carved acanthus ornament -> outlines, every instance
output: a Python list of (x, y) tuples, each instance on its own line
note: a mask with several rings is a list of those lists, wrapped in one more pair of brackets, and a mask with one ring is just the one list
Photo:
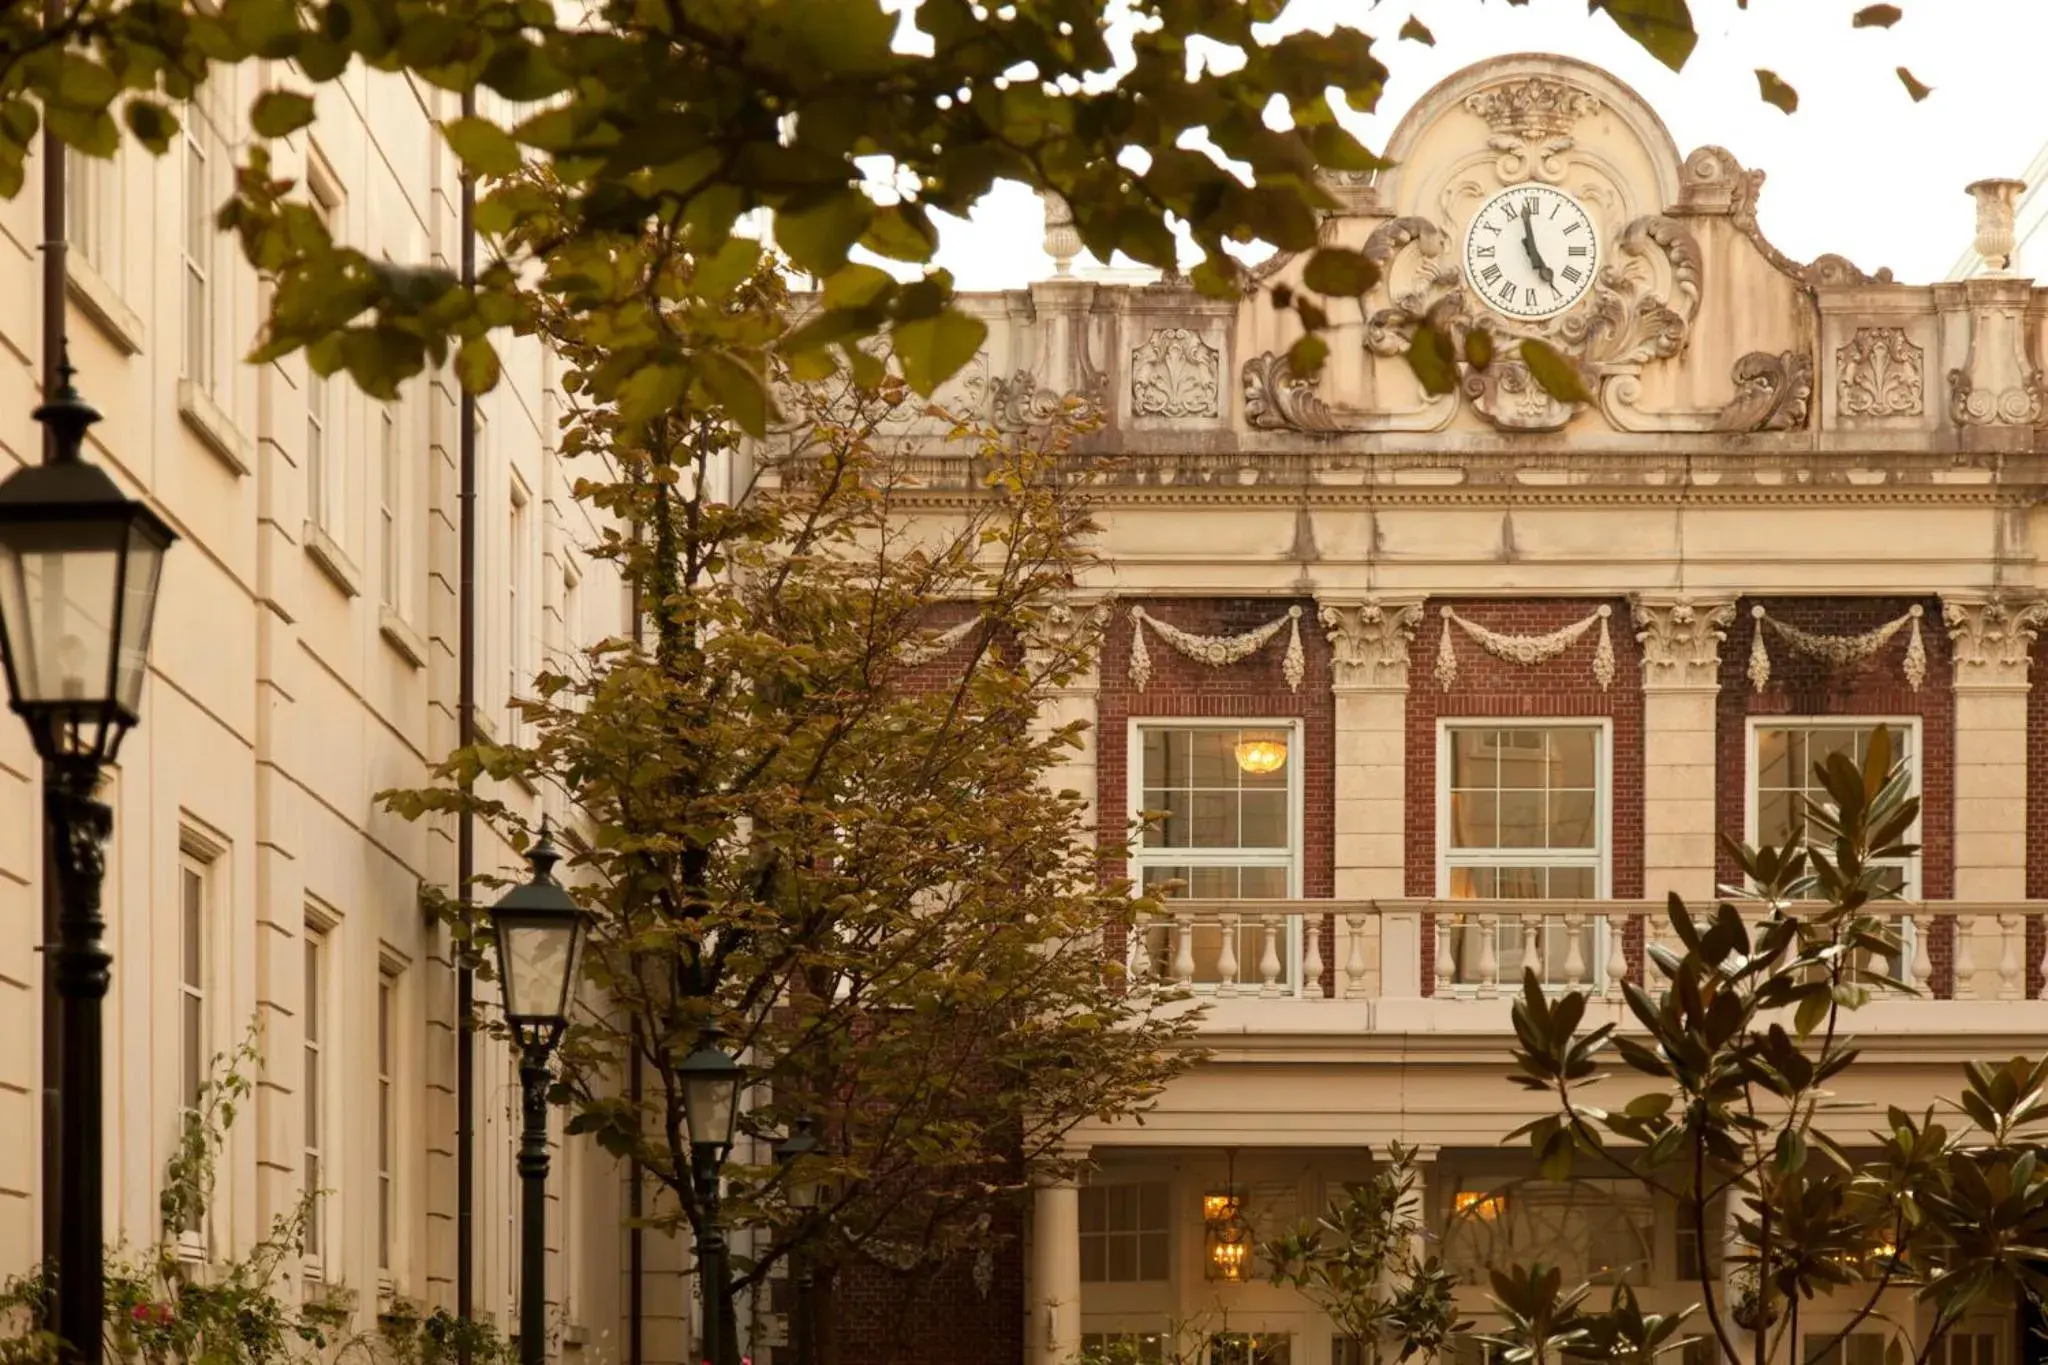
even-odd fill
[(1726, 148), (1709, 145), (1695, 149), (1685, 160), (1681, 174), (1681, 207), (1695, 212), (1726, 213), (1732, 225), (1779, 271), (1812, 287), (1832, 287), (1887, 282), (1893, 277), (1887, 268), (1869, 275), (1840, 255), (1826, 254), (1804, 265), (1783, 253), (1764, 236), (1757, 221), (1757, 203), (1767, 174), (1760, 170), (1746, 170)]
[(1397, 603), (1369, 597), (1361, 602), (1324, 601), (1318, 604), (1318, 616), (1332, 647), (1333, 685), (1338, 689), (1406, 688), (1408, 675), (1410, 640), (1421, 620), (1422, 604), (1419, 600)]
[(1756, 692), (1762, 692), (1769, 684), (1773, 667), (1764, 640), (1767, 628), (1790, 648), (1831, 668), (1851, 667), (1873, 658), (1903, 630), (1911, 631), (1900, 671), (1911, 689), (1918, 691), (1926, 679), (1927, 659), (1921, 624), (1923, 608), (1915, 603), (1901, 616), (1865, 632), (1849, 635), (1828, 635), (1809, 632), (1769, 616), (1762, 605), (1752, 606), (1754, 625), (1747, 670), (1748, 678)]
[(1197, 333), (1185, 328), (1156, 329), (1145, 343), (1133, 350), (1131, 357), (1132, 410), (1135, 416), (1172, 418), (1213, 417), (1219, 413), (1220, 361), (1219, 351), (1205, 343)]
[(1715, 417), (1713, 430), (1734, 433), (1799, 430), (1807, 425), (1813, 382), (1813, 362), (1810, 356), (1788, 351), (1775, 354), (1754, 351), (1741, 357), (1731, 369), (1736, 395)]
[(1135, 691), (1142, 692), (1148, 687), (1153, 667), (1144, 639), (1148, 630), (1185, 657), (1209, 667), (1218, 668), (1233, 665), (1256, 653), (1286, 628), (1289, 636), (1281, 670), (1291, 690), (1298, 691), (1305, 676), (1305, 659), (1299, 627), (1301, 607), (1291, 605), (1286, 614), (1249, 631), (1226, 636), (1204, 636), (1180, 629), (1147, 613), (1141, 605), (1131, 607), (1132, 641), (1128, 666), (1129, 679)]
[(1296, 375), (1287, 355), (1267, 352), (1246, 360), (1241, 369), (1245, 420), (1254, 429), (1285, 429), (1327, 432), (1341, 429), (1336, 417), (1316, 394), (1313, 381)]
[(1531, 75), (1478, 91), (1464, 99), (1464, 108), (1487, 123), (1492, 132), (1487, 145), (1499, 154), (1495, 169), (1503, 185), (1533, 179), (1556, 185), (1564, 180), (1568, 170), (1562, 156), (1574, 146), (1569, 132), (1580, 119), (1599, 114), (1603, 105), (1597, 94), (1545, 75)]
[(1734, 619), (1734, 602), (1696, 602), (1684, 597), (1665, 601), (1636, 601), (1631, 609), (1637, 627), (1636, 637), (1641, 646), (1645, 687), (1715, 688), (1718, 684), (1721, 645), (1725, 642), (1727, 629)]
[(1847, 343), (1836, 352), (1840, 413), (1854, 417), (1884, 417), (1918, 415), (1924, 411), (1924, 352), (1898, 327), (1858, 328)]
[(1452, 625), (1459, 627), (1485, 650), (1500, 659), (1526, 667), (1538, 665), (1558, 656), (1597, 625), (1600, 634), (1591, 670), (1603, 691), (1611, 687), (1617, 672), (1609, 622), (1613, 609), (1604, 603), (1587, 617), (1542, 635), (1520, 636), (1497, 632), (1461, 616), (1448, 606), (1441, 608), (1442, 627), (1434, 673), (1441, 688), (1447, 692), (1456, 683), (1459, 667), (1453, 640)]
[(994, 380), (991, 418), (998, 429), (1015, 433), (1052, 425), (1055, 421), (1090, 422), (1101, 419), (1104, 407), (1101, 395), (1092, 384), (1084, 388), (1060, 392), (1040, 386), (1036, 375), (1021, 369), (1010, 380)]
[(1941, 607), (1953, 649), (1956, 685), (1962, 687), (1972, 682), (2021, 686), (2027, 685), (2032, 647), (2041, 625), (2048, 620), (2048, 601), (2032, 601), (2014, 605), (1999, 597), (1972, 602), (1945, 599)]

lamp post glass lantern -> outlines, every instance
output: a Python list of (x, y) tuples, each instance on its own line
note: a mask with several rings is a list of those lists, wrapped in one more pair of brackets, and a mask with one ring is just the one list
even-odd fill
[(25, 720), (44, 769), (45, 832), (57, 909), (49, 972), (57, 1002), (57, 1095), (53, 1196), (59, 1209), (54, 1247), (45, 1247), (54, 1283), (56, 1331), (68, 1361), (96, 1362), (101, 1354), (104, 1261), (103, 1220), (102, 1003), (110, 985), (111, 957), (102, 946), (101, 887), (113, 810), (97, 797), (103, 766), (116, 758), (122, 738), (140, 721), (139, 708), (164, 553), (177, 537), (147, 505), (125, 496), (107, 473), (79, 458), (85, 432), (100, 416), (78, 396), (68, 363), (58, 366), (59, 387), (33, 414), (49, 433), (44, 464), (19, 469), (0, 482), (0, 667), (6, 674), (11, 708)]
[(726, 1296), (725, 1241), (719, 1222), (719, 1173), (732, 1144), (739, 1095), (747, 1072), (722, 1046), (723, 1030), (714, 1022), (703, 1029), (697, 1048), (676, 1066), (683, 1089), (684, 1115), (691, 1143), (692, 1173), (700, 1210), (696, 1246), (703, 1315), (703, 1358), (711, 1365), (729, 1365), (723, 1350), (723, 1310)]
[(491, 911), (505, 1017), (521, 1048), (520, 1067), (524, 1122), (517, 1163), (522, 1186), (519, 1354), (522, 1365), (541, 1365), (545, 1358), (545, 1183), (550, 1163), (547, 1146), (547, 1095), (550, 1059), (567, 1026), (588, 919), (569, 893), (553, 879), (552, 870), (560, 858), (544, 818), (539, 836), (527, 855), (532, 877), (503, 896)]

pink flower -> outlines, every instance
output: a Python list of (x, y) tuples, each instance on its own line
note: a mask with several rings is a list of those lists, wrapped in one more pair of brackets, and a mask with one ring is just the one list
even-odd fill
[(131, 1311), (131, 1316), (136, 1322), (146, 1325), (151, 1321), (153, 1313), (152, 1305), (146, 1304), (137, 1304)]

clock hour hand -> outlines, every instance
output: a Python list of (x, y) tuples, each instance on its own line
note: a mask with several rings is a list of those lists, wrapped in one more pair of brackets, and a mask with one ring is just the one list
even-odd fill
[(1533, 204), (1526, 201), (1521, 215), (1523, 243), (1531, 264), (1540, 278), (1556, 292), (1554, 273), (1543, 260), (1536, 245), (1533, 230)]

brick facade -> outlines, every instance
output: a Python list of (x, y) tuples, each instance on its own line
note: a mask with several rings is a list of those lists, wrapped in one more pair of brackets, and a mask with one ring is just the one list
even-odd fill
[[(1405, 797), (1406, 891), (1415, 898), (1437, 896), (1437, 788), (1438, 720), (1453, 717), (1541, 720), (1604, 717), (1611, 721), (1611, 788), (1609, 796), (1610, 895), (1620, 899), (1643, 895), (1643, 711), (1640, 658), (1625, 599), (1543, 598), (1518, 600), (1429, 599), (1414, 643), (1406, 710)], [(1596, 625), (1554, 658), (1537, 665), (1523, 665), (1498, 658), (1453, 626), (1453, 644), (1458, 656), (1457, 680), (1446, 692), (1431, 670), (1444, 625), (1441, 609), (1448, 606), (1465, 619), (1506, 635), (1542, 635), (1575, 623), (1603, 604), (1611, 608), (1608, 623), (1615, 659), (1613, 684), (1603, 690), (1593, 673), (1600, 632)], [(1425, 994), (1434, 990), (1435, 926), (1423, 924), (1421, 978)], [(1641, 938), (1638, 924), (1623, 941), (1632, 976), (1640, 972)]]
[[(2025, 825), (2030, 835), (2026, 845), (2026, 896), (2031, 899), (2048, 899), (2048, 840), (2039, 835), (2048, 828), (2048, 637), (2037, 638), (2031, 648), (2029, 672), (2030, 688), (2027, 701), (2026, 810)], [(2026, 931), (2026, 974), (2028, 999), (2037, 998), (2044, 988), (2041, 963), (2048, 946), (2048, 927), (2041, 916), (2029, 916)]]
[[(847, 1267), (836, 1273), (830, 1292), (831, 1330), (820, 1335), (835, 1357), (824, 1365), (1013, 1365), (1024, 1357), (1025, 1260), (1021, 1212), (1000, 1215), (990, 1240), (987, 1280), (977, 1283), (975, 1252), (962, 1253), (937, 1269), (901, 1275), (869, 1262)], [(779, 1351), (775, 1365), (787, 1365), (796, 1355)]]
[[(1718, 832), (1737, 841), (1746, 837), (1749, 716), (1827, 717), (1887, 716), (1918, 717), (1922, 800), (1920, 893), (1927, 900), (1953, 897), (1954, 759), (1954, 701), (1951, 645), (1941, 624), (1941, 604), (1936, 598), (1741, 598), (1721, 654), (1716, 743)], [(1911, 687), (1902, 670), (1909, 636), (1905, 629), (1872, 657), (1859, 664), (1837, 668), (1791, 649), (1782, 640), (1766, 635), (1771, 664), (1769, 684), (1759, 693), (1746, 675), (1753, 638), (1760, 626), (1751, 609), (1758, 604), (1773, 618), (1814, 634), (1845, 636), (1869, 631), (1899, 617), (1915, 604), (1922, 608), (1921, 631), (1927, 658), (1927, 674), (1918, 689)], [(1928, 944), (1936, 994), (1950, 995), (1953, 981), (1953, 923), (1945, 919), (1936, 923)], [(1716, 883), (1738, 880), (1736, 862), (1724, 847), (1717, 847)]]
[[(1122, 600), (1116, 604), (1101, 650), (1097, 764), (1100, 836), (1106, 844), (1124, 840), (1129, 822), (1129, 722), (1133, 719), (1301, 719), (1303, 734), (1303, 827), (1300, 833), (1301, 895), (1326, 899), (1334, 894), (1334, 714), (1329, 645), (1317, 623), (1313, 599), (1201, 599)], [(1184, 631), (1206, 635), (1235, 634), (1255, 629), (1298, 606), (1306, 669), (1300, 690), (1291, 690), (1282, 671), (1288, 636), (1285, 628), (1261, 650), (1231, 666), (1213, 667), (1189, 659), (1148, 632), (1145, 646), (1153, 669), (1146, 690), (1138, 692), (1128, 676), (1134, 627), (1129, 613), (1133, 605)], [(1334, 926), (1325, 919), (1322, 946), (1325, 964), (1335, 964)], [(1107, 874), (1120, 877), (1126, 871), (1122, 859), (1104, 859)], [(1331, 989), (1333, 965), (1323, 975), (1324, 991)]]

